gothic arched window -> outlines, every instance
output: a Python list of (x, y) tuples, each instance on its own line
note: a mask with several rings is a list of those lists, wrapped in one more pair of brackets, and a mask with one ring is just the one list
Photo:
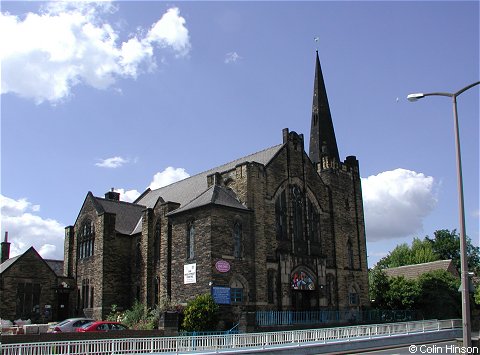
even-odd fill
[(195, 230), (194, 223), (193, 221), (187, 224), (187, 259), (193, 259), (195, 256)]
[(303, 195), (299, 187), (295, 185), (292, 189), (293, 216), (293, 225), (294, 237), (297, 239), (303, 239)]
[(81, 226), (78, 241), (78, 258), (84, 258), (92, 256), (94, 253), (94, 246), (95, 232), (94, 223), (90, 220), (86, 220)]
[(160, 260), (160, 255), (161, 249), (160, 251), (161, 245), (161, 226), (160, 221), (158, 221), (155, 226), (154, 237), (154, 247), (153, 245), (154, 251), (154, 263), (157, 264)]
[(287, 211), (286, 194), (284, 189), (277, 198), (275, 202), (276, 229), (276, 233), (277, 239), (287, 239)]
[(348, 268), (353, 269), (354, 267), (354, 257), (353, 248), (352, 244), (350, 240), (348, 240), (347, 245), (347, 258)]
[(313, 242), (320, 242), (320, 217), (318, 212), (315, 206), (311, 201), (312, 200), (308, 199), (307, 209), (308, 215), (308, 233), (309, 239)]
[(359, 304), (359, 296), (357, 291), (354, 286), (350, 286), (349, 291), (349, 304), (352, 306), (358, 306)]
[(235, 222), (234, 227), (234, 231), (233, 235), (234, 239), (234, 247), (233, 254), (235, 258), (241, 258), (242, 254), (242, 224), (239, 222)]

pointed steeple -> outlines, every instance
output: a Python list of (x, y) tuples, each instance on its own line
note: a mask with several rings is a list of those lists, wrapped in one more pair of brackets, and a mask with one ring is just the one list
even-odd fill
[(338, 162), (340, 162), (336, 139), (325, 86), (320, 64), (318, 49), (316, 55), (316, 62), (314, 88), (310, 137), (309, 156), (313, 163), (317, 163), (321, 161), (322, 156), (328, 155), (327, 156), (335, 158)]

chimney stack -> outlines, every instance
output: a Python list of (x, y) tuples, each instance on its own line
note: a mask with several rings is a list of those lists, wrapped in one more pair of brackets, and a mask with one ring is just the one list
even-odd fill
[(2, 263), (9, 259), (10, 251), (10, 242), (8, 242), (8, 231), (6, 231), (5, 234), (4, 240), (1, 244), (1, 250), (0, 263)]
[(111, 188), (111, 191), (108, 191), (105, 195), (105, 199), (110, 200), (119, 201), (120, 199), (120, 193), (114, 191), (114, 188)]

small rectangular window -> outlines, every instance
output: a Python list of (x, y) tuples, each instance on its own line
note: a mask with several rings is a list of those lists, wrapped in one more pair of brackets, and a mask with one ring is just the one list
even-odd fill
[(358, 305), (359, 303), (358, 294), (356, 293), (349, 293), (349, 301), (350, 305)]
[(239, 303), (243, 302), (243, 288), (231, 288), (230, 292), (231, 296), (231, 302), (234, 303)]

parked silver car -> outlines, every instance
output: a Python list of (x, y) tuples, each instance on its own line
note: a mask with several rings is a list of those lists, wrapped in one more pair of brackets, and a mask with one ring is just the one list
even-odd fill
[(75, 332), (77, 328), (94, 321), (93, 319), (85, 318), (69, 318), (71, 319), (67, 319), (49, 327), (48, 332), (52, 333), (67, 332)]

